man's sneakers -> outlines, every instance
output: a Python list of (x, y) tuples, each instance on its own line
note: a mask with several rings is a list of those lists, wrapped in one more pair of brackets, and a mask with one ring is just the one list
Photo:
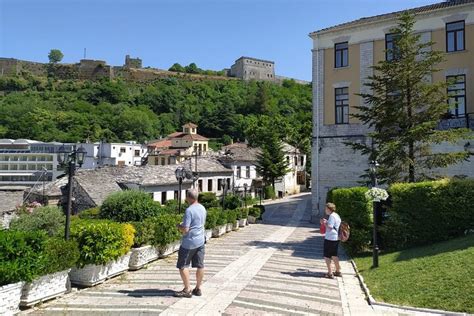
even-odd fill
[(191, 291), (187, 291), (184, 289), (180, 291), (174, 293), (174, 297), (185, 298), (190, 298), (192, 297), (192, 293)]
[(187, 291), (184, 289), (180, 291), (174, 293), (174, 297), (185, 298), (190, 298), (194, 295), (195, 296), (202, 296), (202, 292), (201, 289), (197, 288), (196, 288), (191, 291)]

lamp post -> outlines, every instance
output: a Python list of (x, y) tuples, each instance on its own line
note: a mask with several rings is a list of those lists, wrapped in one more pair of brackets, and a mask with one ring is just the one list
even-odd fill
[(70, 230), (70, 220), (72, 209), (73, 182), (73, 178), (75, 174), (76, 167), (81, 167), (84, 162), (86, 151), (81, 145), (78, 149), (75, 144), (72, 148), (72, 151), (69, 151), (64, 145), (59, 148), (58, 154), (58, 161), (61, 166), (65, 167), (66, 172), (68, 175), (68, 193), (66, 214), (65, 235), (65, 240), (69, 240)]
[(246, 209), (247, 207), (247, 194), (248, 184), (246, 183), (244, 183), (244, 203)]
[(195, 181), (192, 172), (184, 167), (180, 166), (175, 170), (175, 174), (176, 178), (178, 181), (178, 213), (181, 213), (182, 195), (182, 184), (184, 179), (193, 179), (193, 181)]
[(227, 186), (227, 182), (225, 178), (223, 180), (223, 192), (222, 205), (222, 209), (225, 210), (225, 202), (226, 194)]
[[(373, 268), (375, 268), (379, 266), (378, 254), (379, 252), (378, 244), (377, 231), (377, 215), (378, 201), (373, 200), (373, 205), (373, 258)], [(372, 185), (373, 188), (377, 187), (377, 168), (379, 165), (376, 160), (372, 161), (371, 160), (370, 166)]]

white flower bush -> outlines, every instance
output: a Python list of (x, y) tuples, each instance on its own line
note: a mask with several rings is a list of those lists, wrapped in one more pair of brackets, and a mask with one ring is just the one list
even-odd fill
[(374, 187), (365, 193), (365, 197), (370, 200), (377, 201), (375, 202), (383, 201), (387, 200), (387, 199), (389, 196), (387, 191), (381, 188)]

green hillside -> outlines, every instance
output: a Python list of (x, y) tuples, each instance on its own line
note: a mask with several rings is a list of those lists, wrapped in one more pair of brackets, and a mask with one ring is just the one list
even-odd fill
[(120, 80), (86, 81), (62, 80), (36, 77), (26, 74), (21, 77), (11, 78), (0, 78), (0, 138), (26, 138), (47, 141), (74, 142), (103, 140), (112, 142), (128, 140), (136, 140), (142, 142), (154, 139), (180, 129), (183, 123), (190, 121), (199, 125), (199, 133), (207, 137), (240, 140), (248, 139), (257, 144), (263, 133), (276, 133), (283, 139), (309, 152), (311, 129), (311, 85), (303, 86), (288, 80), (281, 85), (265, 82), (247, 82), (235, 80), (196, 80), (172, 78), (153, 81), (148, 83), (128, 82)]

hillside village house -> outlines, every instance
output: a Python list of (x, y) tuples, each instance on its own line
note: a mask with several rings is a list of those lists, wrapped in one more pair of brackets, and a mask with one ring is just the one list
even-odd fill
[(284, 142), (283, 149), (285, 154), (285, 158), (287, 163), (287, 167), (289, 170), (285, 176), (280, 180), (275, 182), (275, 192), (278, 197), (283, 197), (289, 195), (297, 194), (305, 190), (306, 190), (306, 155), (304, 154), (298, 149)]
[(169, 135), (166, 138), (152, 142), (148, 144), (148, 165), (167, 165), (181, 163), (185, 160), (194, 155), (200, 156), (205, 154), (210, 151), (207, 138), (198, 134), (197, 129), (198, 126), (192, 123), (188, 123), (182, 126), (182, 132), (176, 132)]
[(95, 143), (83, 143), (82, 146), (87, 152), (85, 158), (82, 168), (87, 169), (92, 169), (105, 166), (137, 166), (142, 165), (148, 153), (147, 154), (146, 146), (138, 144), (134, 141), (129, 141), (124, 143), (105, 143), (101, 142)]
[[(368, 129), (358, 121), (349, 115), (355, 111), (356, 106), (363, 104), (364, 100), (355, 94), (371, 92), (363, 85), (372, 73), (371, 67), (380, 61), (393, 58), (385, 49), (393, 47), (394, 34), (390, 34), (390, 29), (397, 25), (398, 12), (364, 18), (317, 31), (309, 34), (313, 41), (313, 124), (312, 165), (313, 215), (317, 221), (322, 213), (327, 191), (333, 187), (355, 186), (364, 170), (368, 168), (368, 160), (343, 144), (348, 141), (371, 142), (367, 135)], [(453, 79), (456, 83), (448, 89), (450, 103), (457, 104), (450, 112), (447, 119), (440, 121), (439, 128), (474, 127), (474, 0), (451, 0), (410, 10), (417, 15), (415, 29), (421, 36), (423, 42), (434, 41), (433, 49), (445, 52), (446, 61), (439, 65), (440, 72), (435, 73), (431, 78), (434, 82)], [(474, 164), (472, 160), (441, 170), (441, 174), (474, 176)], [(455, 146), (458, 150), (470, 145), (465, 141)], [(438, 149), (451, 150), (447, 145), (440, 145)]]

